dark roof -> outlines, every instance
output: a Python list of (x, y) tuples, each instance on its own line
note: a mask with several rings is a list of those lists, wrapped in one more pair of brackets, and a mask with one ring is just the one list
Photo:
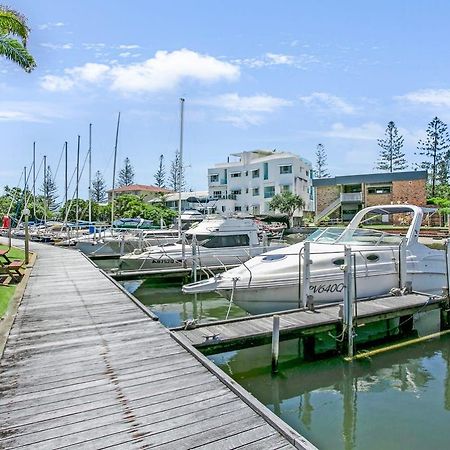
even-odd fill
[[(156, 186), (150, 185), (132, 184), (134, 185), (123, 186), (114, 189), (114, 192), (119, 192), (140, 191), (152, 192), (161, 193), (166, 193), (173, 192), (167, 189), (163, 188), (161, 188)], [(112, 189), (111, 189), (106, 192), (112, 192)]]
[(427, 179), (427, 171), (410, 171), (406, 172), (392, 172), (352, 175), (338, 176), (330, 178), (313, 179), (313, 187), (351, 184), (368, 183), (379, 183), (397, 181), (407, 181), (412, 180)]

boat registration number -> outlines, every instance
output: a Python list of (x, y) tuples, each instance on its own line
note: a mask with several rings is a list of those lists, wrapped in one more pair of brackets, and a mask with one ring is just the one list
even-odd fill
[(310, 287), (310, 291), (311, 291), (318, 294), (325, 292), (331, 293), (338, 292), (342, 292), (344, 285), (343, 283), (335, 283), (326, 285), (328, 284), (311, 285)]

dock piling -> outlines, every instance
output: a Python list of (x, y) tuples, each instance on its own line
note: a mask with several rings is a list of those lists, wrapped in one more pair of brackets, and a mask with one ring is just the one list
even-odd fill
[(353, 291), (352, 287), (353, 281), (353, 275), (352, 252), (350, 247), (345, 246), (344, 255), (344, 308), (343, 312), (344, 328), (347, 339), (347, 350), (349, 359), (353, 357), (354, 344), (353, 339)]
[(311, 262), (310, 257), (310, 242), (305, 240), (303, 250), (303, 261), (301, 289), (301, 307), (305, 307), (308, 305), (308, 301), (310, 285), (310, 266)]
[(274, 315), (273, 318), (272, 342), (272, 355), (271, 359), (272, 363), (272, 373), (277, 373), (278, 371), (279, 348), (279, 344), (280, 322), (280, 315)]
[(402, 289), (406, 287), (407, 270), (407, 266), (406, 243), (406, 238), (402, 238), (399, 248), (399, 288)]

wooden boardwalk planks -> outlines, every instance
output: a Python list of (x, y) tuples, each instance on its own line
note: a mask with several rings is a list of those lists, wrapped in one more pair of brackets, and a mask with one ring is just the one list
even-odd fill
[(315, 448), (287, 426), (279, 426), (279, 420), (269, 411), (262, 412), (256, 401), (252, 406), (252, 397), (238, 394), (174, 339), (169, 331), (149, 317), (116, 286), (79, 253), (34, 243), (38, 256), (0, 364), (0, 449), (30, 447), (34, 449), (79, 448), (102, 448), (112, 446), (119, 448), (221, 448), (274, 448), (294, 444), (301, 448)]

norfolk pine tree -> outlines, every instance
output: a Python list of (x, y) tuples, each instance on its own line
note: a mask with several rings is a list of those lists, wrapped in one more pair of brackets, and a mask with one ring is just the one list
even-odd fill
[(100, 171), (96, 171), (92, 184), (91, 199), (97, 203), (101, 203), (105, 201), (106, 199), (106, 186), (105, 181)]
[(161, 188), (165, 188), (165, 177), (164, 156), (160, 154), (159, 161), (159, 166), (157, 171), (154, 176), (155, 178), (155, 182), (156, 186)]
[(59, 205), (56, 201), (58, 197), (56, 184), (53, 178), (52, 172), (50, 166), (47, 166), (46, 172), (44, 175), (44, 181), (42, 185), (41, 190), (46, 205), (49, 210), (53, 211), (57, 209)]
[(315, 175), (314, 173), (315, 178), (326, 178), (330, 176), (330, 175), (327, 168), (327, 155), (323, 144), (319, 143), (317, 146), (315, 155), (316, 157)]
[(385, 133), (385, 138), (376, 140), (381, 148), (378, 161), (375, 169), (391, 172), (403, 170), (407, 168), (407, 162), (405, 158), (405, 155), (401, 150), (403, 146), (404, 140), (403, 136), (399, 135), (398, 130), (394, 122), (390, 121), (387, 126)]
[(428, 159), (418, 164), (419, 167), (428, 171), (431, 177), (431, 196), (435, 197), (436, 184), (448, 184), (450, 153), (450, 141), (447, 129), (447, 125), (436, 116), (428, 125), (426, 132), (426, 139), (418, 141), (418, 154)]
[(174, 159), (171, 164), (168, 183), (170, 188), (174, 191), (180, 190), (179, 185), (179, 181), (181, 184), (181, 190), (184, 189), (185, 184), (184, 177), (184, 167), (181, 168), (181, 175), (180, 172), (180, 155), (179, 150), (176, 150)]
[(134, 182), (134, 174), (135, 176), (134, 170), (132, 166), (128, 157), (126, 157), (124, 161), (124, 166), (120, 171), (118, 177), (118, 186), (120, 187), (132, 185)]

